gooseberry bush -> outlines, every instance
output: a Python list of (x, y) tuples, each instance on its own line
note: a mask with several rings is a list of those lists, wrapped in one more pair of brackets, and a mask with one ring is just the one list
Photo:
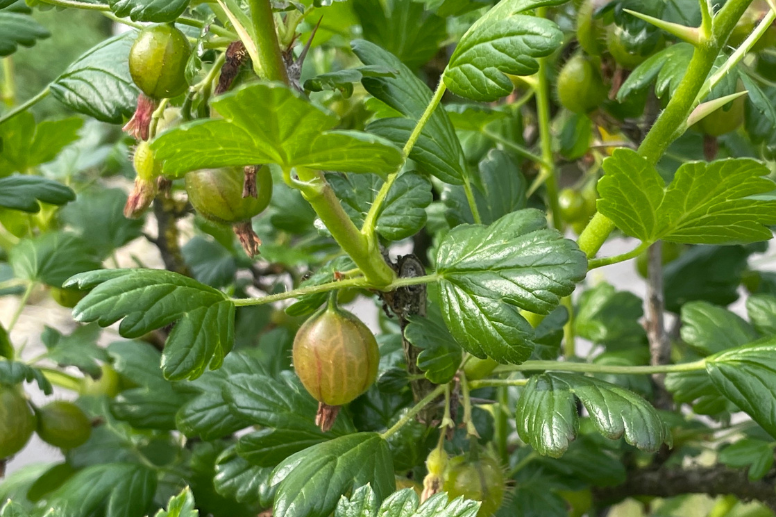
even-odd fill
[[(4, 65), (0, 127), (0, 295), (7, 310), (0, 327), (0, 473), (0, 516), (226, 516), (324, 517), (669, 515), (766, 516), (776, 509), (776, 275), (768, 270), (768, 241), (776, 224), (776, 191), (771, 168), (776, 152), (776, 3), (757, 0), (572, 0), (0, 0), (0, 52)], [(50, 31), (37, 21), (38, 12), (78, 10), (111, 20), (116, 34), (87, 51), (35, 96), (18, 100), (16, 69)], [(72, 311), (72, 325), (26, 336), (17, 324), (35, 304), (55, 313), (47, 298)], [(55, 463), (13, 467), (34, 435), (47, 444)], [(621, 291), (604, 279), (628, 260), (645, 282)], [(48, 104), (69, 117), (40, 116)]]

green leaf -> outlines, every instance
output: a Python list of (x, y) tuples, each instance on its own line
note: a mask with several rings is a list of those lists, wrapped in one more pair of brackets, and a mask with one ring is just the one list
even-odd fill
[(270, 482), (273, 486), (277, 486), (273, 514), (277, 517), (289, 517), (293, 515), (304, 515), (310, 517), (325, 517), (334, 511), (341, 496), (356, 488), (369, 483), (373, 487), (377, 500), (381, 501), (395, 490), (395, 480), (392, 460), (388, 445), (378, 433), (356, 433), (316, 445), (295, 454), (284, 461), (273, 471)]
[(234, 414), (230, 410), (222, 392), (230, 376), (245, 373), (263, 372), (265, 368), (257, 351), (255, 349), (246, 351), (238, 351), (230, 354), (225, 358), (223, 366), (217, 370), (205, 373), (202, 377), (191, 383), (191, 387), (199, 391), (199, 395), (182, 406), (177, 413), (176, 420), (178, 429), (189, 437), (198, 436), (204, 440), (212, 440), (230, 435), (235, 432), (250, 426), (251, 422)]
[(567, 373), (545, 373), (531, 378), (519, 399), (516, 411), (517, 431), (522, 440), (530, 444), (539, 454), (559, 457), (568, 449), (570, 441), (576, 437), (579, 427), (579, 419), (576, 407), (575, 397), (582, 403), (599, 432), (609, 439), (618, 439), (624, 436), (626, 442), (646, 451), (655, 452), (669, 437), (666, 427), (653, 407), (638, 395), (612, 384), (593, 378)]
[(750, 481), (756, 481), (763, 478), (770, 470), (774, 462), (774, 444), (761, 440), (749, 438), (745, 438), (729, 445), (723, 448), (719, 453), (718, 458), (719, 462), (734, 468), (748, 468), (748, 477)]
[(480, 505), (478, 501), (466, 500), (460, 497), (452, 501), (448, 501), (447, 493), (443, 492), (432, 496), (420, 506), (418, 497), (414, 490), (407, 488), (394, 493), (380, 504), (371, 486), (366, 485), (354, 491), (349, 498), (344, 496), (340, 499), (333, 517), (374, 517), (378, 515), (385, 517), (476, 517)]
[(569, 318), (569, 312), (565, 307), (559, 306), (542, 320), (540, 324), (535, 328), (535, 333), (534, 338), (535, 346), (531, 358), (537, 360), (553, 360), (558, 358), (564, 331), (564, 327)]
[(95, 325), (79, 326), (69, 335), (65, 336), (53, 328), (46, 326), (41, 338), (48, 350), (45, 357), (61, 366), (74, 366), (94, 378), (98, 378), (103, 374), (98, 361), (106, 363), (110, 360), (106, 350), (96, 344), (101, 332), (100, 328)]
[[(231, 375), (223, 384), (223, 395), (233, 413), (252, 424), (279, 429), (314, 432), (318, 429), (314, 422), (318, 404), (301, 386), (294, 375), (287, 371), (286, 375), (277, 380), (261, 373)], [(331, 432), (331, 436), (344, 434), (353, 430), (348, 418), (338, 418)]]
[(31, 213), (36, 213), (40, 211), (40, 202), (61, 206), (76, 199), (75, 193), (70, 188), (55, 181), (36, 176), (15, 175), (10, 177), (0, 178), (0, 207), (13, 209)]
[(23, 363), (7, 360), (0, 360), (0, 384), (14, 386), (25, 381), (29, 383), (35, 381), (40, 389), (47, 395), (53, 394), (53, 389), (49, 381), (39, 369), (29, 366)]
[[(418, 78), (395, 56), (370, 42), (357, 40), (352, 43), (353, 51), (365, 65), (382, 66), (398, 72), (392, 77), (363, 77), (362, 82), (365, 89), (373, 96), (403, 115), (406, 119), (392, 118), (380, 125), (370, 124), (369, 131), (380, 128), (380, 134), (390, 134), (390, 139), (402, 147), (433, 97), (431, 90)], [(465, 158), (454, 129), (445, 110), (436, 108), (424, 127), (418, 140), (409, 157), (425, 171), (448, 183), (462, 184), (467, 172)]]
[(714, 385), (720, 393), (746, 413), (772, 436), (776, 437), (776, 342), (769, 340), (724, 351), (706, 359), (706, 368)]
[(7, 176), (14, 172), (26, 173), (30, 169), (54, 159), (64, 147), (78, 139), (78, 133), (84, 122), (79, 118), (75, 117), (56, 120), (48, 120), (36, 125), (34, 117), (30, 112), (23, 112), (0, 124), (0, 140), (3, 144), (0, 148), (0, 177)]
[(80, 235), (104, 258), (110, 256), (113, 251), (122, 247), (142, 235), (144, 221), (140, 219), (127, 219), (123, 214), (124, 206), (127, 200), (127, 195), (121, 189), (99, 189), (80, 194), (76, 202), (66, 207), (60, 213), (63, 222), (69, 225)]
[(426, 316), (410, 316), (409, 323), (405, 328), (404, 333), (405, 338), (414, 346), (422, 350), (417, 359), (417, 365), (424, 374), (427, 379), (436, 384), (444, 384), (451, 381), (461, 364), (462, 358), (462, 350), (446, 327), (439, 308), (434, 304), (428, 304)]
[(24, 239), (9, 252), (9, 261), (17, 277), (25, 280), (44, 283), (57, 288), (62, 287), (64, 282), (70, 277), (76, 274), (101, 268), (100, 261), (86, 241), (71, 233), (56, 232), (48, 233), (29, 239)]
[(23, 14), (11, 12), (0, 12), (0, 57), (9, 56), (17, 51), (19, 46), (30, 47), (34, 46), (37, 40), (50, 37), (50, 32), (44, 27), (37, 22), (30, 16)]
[(358, 18), (365, 38), (396, 56), (409, 68), (416, 69), (431, 59), (447, 37), (446, 23), (443, 18), (425, 11), (422, 4), (413, 0), (394, 0), (389, 3), (378, 0), (356, 0), (352, 3), (354, 12)]
[(706, 371), (697, 371), (681, 372), (668, 374), (665, 379), (666, 389), (673, 394), (673, 399), (676, 404), (691, 404), (694, 413), (705, 415), (718, 415), (727, 411), (735, 410), (734, 406), (719, 392), (712, 382)]
[(230, 447), (220, 454), (215, 465), (216, 474), (213, 480), (214, 487), (219, 494), (240, 503), (256, 503), (259, 498), (259, 489), (262, 484), (266, 483), (272, 471), (272, 468), (263, 468), (253, 465), (238, 455), (234, 447)]
[[(526, 208), (527, 202), (526, 194), (527, 188), (527, 183), (517, 163), (504, 151), (493, 149), (488, 154), (479, 164), (479, 181), (473, 184), (474, 197), (483, 224), (490, 224), (509, 213)], [(441, 195), (446, 207), (445, 218), (452, 227), (465, 223), (470, 224), (474, 223), (464, 189), (460, 186), (447, 186)]]
[(47, 497), (48, 509), (64, 509), (64, 516), (74, 517), (99, 513), (109, 517), (135, 517), (145, 514), (152, 502), (157, 483), (156, 472), (142, 465), (125, 463), (110, 463), (85, 468), (73, 476), (57, 490)]
[(134, 112), (139, 91), (132, 81), (128, 65), (129, 51), (136, 37), (137, 31), (132, 31), (106, 40), (89, 50), (70, 65), (51, 85), (51, 94), (68, 108), (107, 123), (120, 124), (125, 116), (129, 118)]
[(776, 297), (764, 294), (757, 294), (749, 297), (746, 301), (746, 307), (750, 321), (757, 331), (765, 335), (771, 335), (776, 334)]
[(750, 253), (743, 246), (695, 246), (664, 267), (664, 283), (666, 307), (670, 312), (679, 313), (682, 305), (692, 300), (703, 300), (723, 307), (735, 301), (739, 298), (738, 290), (743, 272), (747, 267), (747, 259)]
[(589, 117), (584, 114), (579, 114), (573, 113), (569, 117), (562, 129), (560, 136), (560, 151), (563, 156), (570, 160), (576, 160), (582, 158), (589, 150), (592, 137), (592, 122)]
[(642, 345), (646, 342), (646, 333), (639, 321), (643, 316), (643, 301), (637, 296), (627, 291), (618, 291), (610, 284), (604, 282), (584, 292), (580, 298), (579, 305), (574, 320), (575, 330), (578, 335), (593, 342), (604, 346), (619, 349)]
[(689, 244), (732, 244), (753, 242), (771, 239), (772, 233), (765, 225), (776, 224), (776, 200), (752, 197), (773, 191), (776, 186), (772, 181), (762, 177), (768, 174), (768, 168), (753, 159), (725, 159), (710, 163), (700, 162), (685, 163), (677, 171), (671, 184), (667, 187), (655, 168), (633, 150), (618, 149), (602, 163), (606, 173), (598, 184), (598, 209), (627, 234), (647, 242), (654, 242), (660, 239)]
[(317, 430), (269, 429), (263, 429), (245, 435), (240, 438), (236, 449), (239, 455), (253, 465), (261, 467), (274, 467), (290, 456), (311, 446), (327, 441), (331, 437)]
[(453, 93), (476, 101), (495, 101), (513, 91), (513, 84), (505, 74), (525, 76), (535, 74), (538, 70), (537, 58), (548, 56), (558, 48), (562, 41), (562, 33), (554, 22), (528, 14), (535, 8), (562, 4), (562, 0), (503, 0), (473, 24), (460, 40), (443, 74), (443, 82)]
[(354, 89), (353, 84), (361, 81), (363, 77), (390, 77), (394, 75), (394, 72), (385, 67), (378, 65), (343, 70), (321, 74), (313, 78), (306, 80), (304, 84), (304, 89), (311, 91), (318, 92), (326, 90), (339, 90), (344, 98), (351, 98)]
[(191, 170), (254, 163), (274, 163), (288, 169), (300, 166), (323, 170), (386, 173), (397, 171), (402, 159), (400, 151), (383, 139), (365, 133), (333, 129), (338, 123), (337, 117), (325, 112), (284, 85), (272, 83), (259, 83), (245, 86), (215, 99), (210, 104), (223, 118), (194, 121), (169, 130), (156, 139), (153, 145), (157, 159), (165, 161), (164, 170), (167, 175), (179, 176)]
[[(415, 234), (425, 225), (427, 217), (425, 209), (432, 201), (432, 186), (429, 180), (414, 172), (404, 172), (396, 179), (382, 205), (376, 224), (376, 231), (383, 237), (391, 241), (401, 240)], [(339, 199), (344, 203), (344, 207), (350, 217), (357, 226), (362, 226), (364, 219), (384, 182), (377, 175), (371, 174), (358, 175), (354, 174), (330, 173), (326, 177)]]
[(548, 229), (544, 213), (533, 208), (507, 214), (489, 226), (475, 225), (461, 225), (450, 231), (443, 239), (437, 251), (436, 261), (441, 297), (441, 308), (444, 319), (453, 336), (467, 351), (480, 358), (490, 357), (500, 362), (521, 363), (529, 357), (533, 346), (533, 329), (518, 313), (517, 308), (540, 314), (547, 314), (557, 307), (561, 298), (572, 293), (577, 282), (584, 278), (587, 269), (585, 256), (572, 241), (564, 239), (558, 231)]
[(701, 301), (688, 303), (682, 306), (681, 313), (682, 326), (681, 331), (681, 339), (694, 348), (696, 352), (705, 355), (709, 355), (752, 342), (757, 338), (757, 334), (747, 322), (737, 315), (723, 308)]
[(140, 429), (176, 430), (176, 414), (181, 406), (187, 402), (188, 397), (177, 391), (171, 383), (165, 380), (159, 367), (161, 355), (155, 348), (144, 342), (122, 342), (111, 343), (107, 351), (114, 360), (114, 368), (123, 376), (131, 380), (134, 387), (123, 390), (110, 404), (111, 413), (118, 419)]
[(617, 101), (622, 102), (633, 93), (646, 89), (656, 79), (655, 93), (660, 99), (666, 94), (672, 95), (679, 83), (683, 77), (693, 53), (694, 47), (688, 43), (680, 42), (671, 45), (650, 57), (633, 70), (621, 87), (617, 94)]
[(225, 287), (233, 282), (237, 269), (237, 264), (234, 256), (231, 251), (214, 240), (201, 236), (195, 236), (184, 245), (181, 251), (186, 262), (197, 281), (215, 288)]
[(155, 515), (155, 517), (198, 517), (199, 513), (194, 504), (194, 498), (190, 488), (186, 486), (181, 493), (176, 496), (171, 497), (168, 503), (166, 511), (164, 510), (159, 510)]
[(97, 321), (103, 328), (123, 319), (119, 327), (120, 335), (131, 339), (140, 337), (153, 330), (178, 321), (167, 339), (162, 358), (162, 370), (166, 378), (172, 380), (193, 379), (201, 375), (209, 365), (211, 369), (219, 368), (233, 344), (235, 306), (224, 293), (184, 276), (167, 271), (138, 269), (93, 272), (77, 275), (69, 280), (65, 287), (94, 288), (78, 304), (73, 311), (73, 317), (78, 321), (86, 322)]
[(189, 0), (108, 0), (111, 9), (117, 16), (122, 18), (129, 17), (134, 21), (162, 23), (175, 21), (185, 10), (189, 4)]
[(747, 92), (747, 103), (754, 107), (757, 112), (766, 119), (772, 128), (776, 128), (776, 110), (767, 96), (752, 78), (747, 74), (739, 70), (739, 76)]

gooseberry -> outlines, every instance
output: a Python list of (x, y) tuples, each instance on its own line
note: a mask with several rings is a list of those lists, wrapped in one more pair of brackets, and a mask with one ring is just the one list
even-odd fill
[(331, 428), (340, 406), (349, 403), (367, 390), (376, 380), (379, 358), (379, 351), (375, 337), (365, 324), (354, 315), (337, 307), (335, 297), (331, 296), (326, 306), (307, 320), (298, 331), (295, 338), (292, 351), (294, 368), (306, 390), (320, 403), (316, 423), (325, 431)]
[(607, 90), (597, 68), (593, 66), (591, 61), (581, 54), (576, 54), (565, 63), (558, 76), (557, 83), (557, 94), (559, 102), (567, 109), (575, 113), (584, 114), (590, 112), (601, 104), (607, 97)]
[(462, 495), (464, 498), (483, 502), (477, 514), (478, 517), (485, 517), (493, 515), (502, 504), (506, 487), (502, 468), (497, 461), (488, 455), (480, 454), (476, 460), (461, 456), (451, 459), (445, 475), (443, 488), (451, 500)]
[(77, 406), (71, 402), (65, 401), (54, 401), (37, 410), (38, 421), (37, 432), (43, 441), (64, 450), (72, 449), (84, 444), (90, 438), (92, 426), (90, 421), (84, 412)]
[(188, 173), (185, 177), (186, 190), (191, 203), (200, 215), (213, 222), (232, 225), (246, 252), (250, 256), (257, 254), (260, 241), (252, 229), (250, 219), (259, 214), (268, 206), (271, 199), (273, 187), (271, 173), (268, 167), (263, 166), (255, 172), (255, 197), (251, 195), (243, 196), (246, 176), (242, 169), (236, 168), (205, 169)]
[(8, 458), (22, 450), (29, 440), (36, 426), (36, 417), (26, 399), (17, 387), (0, 385), (0, 459)]
[(153, 99), (171, 98), (179, 95), (186, 91), (187, 85), (185, 74), (186, 65), (191, 53), (191, 48), (186, 37), (180, 30), (169, 24), (160, 24), (143, 29), (138, 35), (130, 51), (129, 58), (129, 69), (133, 80), (143, 93)]

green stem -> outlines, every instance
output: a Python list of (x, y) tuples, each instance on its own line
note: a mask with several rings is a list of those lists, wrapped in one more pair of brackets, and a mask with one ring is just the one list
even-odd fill
[(464, 177), (464, 181), (463, 186), (467, 201), (475, 224), (482, 224), (482, 220), (476, 202), (472, 189), (470, 179), (468, 175)]
[(574, 321), (574, 308), (571, 296), (566, 296), (561, 301), (562, 305), (566, 307), (568, 314), (568, 319), (563, 328), (564, 334), (564, 354), (567, 359), (570, 359), (576, 356)]
[(499, 144), (513, 151), (517, 154), (523, 157), (533, 161), (543, 166), (550, 166), (550, 164), (546, 163), (542, 157), (532, 152), (526, 148), (507, 139), (502, 136), (487, 129), (482, 129), (482, 134)]
[(300, 181), (293, 184), (300, 189), (302, 194), (329, 230), (336, 241), (362, 271), (370, 283), (377, 287), (387, 286), (395, 279), (395, 272), (386, 262), (376, 240), (369, 239), (359, 231), (343, 208), (339, 200), (325, 178), (322, 172), (300, 167), (296, 169)]
[(60, 7), (66, 7), (80, 9), (85, 10), (106, 11), (110, 11), (110, 6), (103, 4), (96, 4), (83, 2), (72, 0), (40, 0), (44, 3), (55, 6)]
[(18, 321), (27, 303), (35, 285), (35, 282), (29, 282), (20, 300), (19, 305), (16, 310), (7, 328), (7, 332), (10, 334), (13, 329)]
[(52, 384), (72, 391), (79, 392), (82, 386), (82, 381), (78, 378), (57, 370), (49, 368), (38, 368), (44, 375), (48, 381)]
[[(540, 176), (545, 177), (546, 189), (554, 227), (560, 231), (564, 230), (558, 198), (558, 186), (552, 149), (552, 143), (550, 109), (550, 87), (548, 75), (549, 64), (547, 58), (539, 58), (538, 83), (535, 93), (536, 97), (538, 124), (540, 135), (541, 154), (542, 158)], [(537, 16), (541, 18), (547, 18), (547, 7), (537, 8)]]
[(413, 407), (394, 425), (383, 433), (381, 435), (382, 439), (387, 439), (398, 431), (420, 412), (424, 408), (445, 391), (445, 385), (439, 385), (434, 390), (421, 400)]
[(6, 107), (10, 108), (14, 106), (16, 102), (16, 92), (15, 73), (13, 60), (11, 56), (9, 56), (2, 59), (3, 77), (3, 81), (1, 93), (2, 95), (2, 99)]
[(163, 114), (170, 100), (166, 98), (161, 100), (158, 107), (153, 111), (149, 127), (149, 138), (151, 139), (155, 138), (158, 126), (158, 122), (163, 116)]
[(636, 257), (645, 251), (653, 243), (647, 242), (642, 242), (635, 249), (623, 254), (609, 257), (605, 257), (589, 260), (588, 265), (588, 270), (596, 269), (597, 268), (626, 261)]
[(272, 7), (269, 0), (250, 0), (249, 4), (252, 18), (254, 36), (257, 47), (259, 63), (254, 63), (255, 71), (266, 79), (272, 81), (277, 81), (288, 84), (289, 80), (280, 50)]
[(467, 436), (472, 437), (478, 437), (478, 434), (472, 418), (472, 406), (470, 394), (470, 389), (468, 381), (464, 372), (460, 371), (460, 382), (462, 391), (463, 405), (463, 414), (462, 421), (466, 426), (467, 432)]
[[(668, 147), (678, 136), (676, 129), (681, 128), (696, 105), (696, 100), (716, 59), (736, 24), (753, 0), (729, 0), (713, 18), (712, 37), (695, 48), (686, 72), (683, 78), (666, 107), (648, 133), (638, 149), (638, 153), (654, 166), (662, 156)], [(595, 255), (615, 226), (609, 219), (599, 213), (595, 215), (591, 222), (581, 235), (578, 241), (581, 249), (591, 258)]]
[(382, 206), (393, 184), (422, 132), (423, 129), (432, 116), (434, 111), (439, 104), (446, 90), (444, 83), (441, 79), (433, 96), (409, 137), (403, 149), (403, 159), (396, 171), (388, 176), (385, 182), (376, 196), (364, 220), (361, 232), (369, 237), (373, 235), (376, 223), (382, 208)]
[(230, 299), (236, 306), (248, 306), (261, 305), (308, 295), (326, 292), (350, 287), (370, 289), (381, 289), (386, 291), (390, 291), (403, 286), (425, 284), (437, 281), (441, 278), (437, 275), (427, 275), (420, 277), (412, 277), (396, 279), (392, 282), (384, 286), (379, 287), (372, 284), (364, 277), (360, 277), (300, 288), (286, 292), (267, 296), (260, 298)]
[(648, 366), (623, 366), (583, 363), (548, 361), (527, 361), (519, 365), (503, 365), (496, 368), (493, 373), (498, 373), (520, 371), (558, 371), (588, 373), (623, 374), (650, 374), (683, 372), (701, 370), (706, 368), (705, 359), (693, 362), (677, 364)]
[[(237, 35), (230, 31), (217, 25), (211, 24), (208, 30), (215, 35), (227, 38), (231, 41), (237, 40)], [(177, 24), (199, 28), (203, 28), (205, 23), (203, 21), (185, 17), (180, 17), (175, 20)]]
[(528, 383), (529, 379), (483, 379), (481, 380), (474, 380), (469, 382), (469, 387), (472, 389), (476, 389), (488, 387), (495, 387), (524, 386)]
[(50, 93), (50, 89), (48, 86), (45, 88), (35, 96), (22, 104), (4, 114), (0, 118), (0, 124), (13, 117), (21, 112), (25, 111), (34, 105), (46, 98)]

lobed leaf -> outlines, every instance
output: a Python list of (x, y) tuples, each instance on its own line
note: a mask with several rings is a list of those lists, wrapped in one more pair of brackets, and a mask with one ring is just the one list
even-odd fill
[(38, 213), (40, 209), (40, 202), (61, 206), (76, 199), (75, 193), (68, 187), (50, 179), (36, 176), (14, 175), (0, 179), (0, 207), (23, 211), (30, 213)]
[(9, 252), (9, 262), (13, 268), (15, 275), (19, 278), (33, 282), (41, 282), (54, 287), (63, 287), (64, 282), (73, 275), (101, 268), (101, 262), (86, 241), (71, 233), (58, 232), (44, 234), (30, 239), (24, 239)]
[(719, 392), (745, 412), (772, 436), (776, 437), (776, 343), (772, 338), (745, 346), (730, 349), (706, 358), (706, 368), (712, 382)]
[(462, 352), (461, 348), (447, 329), (439, 309), (435, 304), (428, 304), (426, 316), (409, 316), (409, 322), (404, 331), (404, 336), (413, 346), (422, 350), (417, 358), (417, 365), (424, 374), (427, 379), (436, 384), (445, 384), (452, 380), (460, 366), (462, 361)]
[(602, 163), (606, 173), (598, 184), (599, 195), (598, 209), (627, 234), (647, 242), (654, 242), (661, 239), (674, 242), (693, 244), (733, 244), (754, 242), (771, 239), (773, 233), (765, 226), (776, 224), (776, 199), (755, 197), (773, 191), (776, 184), (763, 176), (768, 175), (768, 168), (754, 160), (745, 158), (719, 160), (711, 163), (695, 162), (686, 163), (678, 169), (671, 184), (667, 187), (655, 168), (633, 150), (618, 149)]
[[(396, 179), (382, 205), (377, 218), (375, 229), (383, 237), (391, 241), (395, 241), (410, 237), (422, 229), (426, 222), (427, 216), (425, 209), (432, 201), (432, 186), (429, 180), (412, 171), (403, 173)], [(353, 222), (360, 227), (384, 182), (376, 174), (357, 174), (328, 173), (326, 177)]]
[[(0, 139), (4, 143), (0, 155), (0, 178), (7, 176), (15, 172), (26, 173), (33, 167), (52, 161), (64, 147), (78, 139), (78, 133), (84, 122), (80, 118), (74, 117), (56, 120), (48, 120), (36, 125), (34, 117), (30, 112), (23, 112), (9, 119), (0, 125)], [(26, 179), (17, 179), (15, 184), (9, 179), (5, 179), (11, 183), (6, 184), (10, 189), (16, 185), (17, 189), (36, 180)], [(47, 189), (53, 189), (50, 182)], [(39, 178), (40, 183), (47, 181)]]
[(362, 485), (371, 484), (377, 500), (381, 501), (395, 490), (395, 480), (392, 460), (387, 442), (377, 433), (363, 432), (345, 436), (310, 447), (286, 459), (273, 472), (269, 483), (277, 487), (273, 514), (278, 517), (289, 517), (293, 515), (304, 515), (310, 517), (325, 517), (335, 510), (341, 496)]
[(151, 22), (159, 23), (168, 22), (174, 22), (185, 10), (188, 6), (190, 0), (108, 0), (111, 10), (120, 18), (129, 17), (134, 21)]
[(272, 468), (264, 468), (255, 466), (238, 455), (234, 447), (230, 447), (220, 454), (215, 465), (216, 474), (213, 480), (214, 487), (219, 494), (240, 503), (254, 503), (258, 501), (260, 486), (266, 483), (272, 471)]
[(373, 489), (369, 484), (356, 489), (350, 497), (343, 496), (337, 506), (334, 517), (373, 517), (377, 516), (396, 517), (475, 517), (481, 504), (477, 501), (466, 500), (461, 497), (449, 501), (446, 493), (444, 492), (433, 495), (422, 504), (419, 503), (419, 499), (415, 491), (411, 489), (398, 490), (380, 504)]
[(159, 510), (155, 515), (155, 517), (198, 517), (199, 513), (194, 504), (194, 498), (190, 488), (186, 487), (181, 493), (176, 496), (171, 497), (168, 503), (166, 511), (164, 510)]
[(51, 95), (68, 108), (107, 123), (120, 124), (125, 117), (129, 118), (134, 112), (139, 91), (132, 81), (128, 65), (129, 51), (136, 37), (137, 31), (131, 31), (102, 42), (88, 51), (71, 64), (63, 73), (51, 83)]
[(480, 358), (490, 357), (500, 362), (521, 363), (529, 357), (533, 348), (533, 329), (518, 312), (518, 308), (541, 314), (547, 314), (557, 307), (561, 298), (570, 294), (576, 285), (586, 274), (586, 258), (573, 241), (564, 239), (559, 232), (547, 228), (546, 217), (535, 208), (509, 213), (489, 226), (475, 225), (460, 225), (449, 232), (439, 245), (436, 258), (439, 280), (442, 313), (446, 324), (455, 338), (467, 351)]
[(709, 355), (752, 342), (758, 337), (751, 325), (737, 315), (723, 308), (701, 301), (687, 303), (682, 306), (681, 313), (682, 326), (681, 331), (681, 339), (696, 350), (695, 351), (703, 355)]
[(610, 439), (624, 437), (626, 442), (640, 449), (655, 453), (670, 436), (666, 427), (653, 407), (635, 393), (601, 380), (574, 374), (554, 372), (546, 373), (532, 377), (519, 399), (516, 411), (517, 431), (522, 439), (541, 454), (559, 458), (568, 448), (570, 442), (576, 438), (579, 426), (575, 397), (583, 404), (599, 433)]
[[(375, 131), (402, 147), (433, 97), (430, 89), (418, 78), (395, 56), (375, 44), (361, 40), (357, 40), (352, 43), (353, 51), (366, 66), (383, 66), (397, 72), (391, 77), (364, 77), (361, 83), (369, 93), (401, 114), (404, 118), (390, 118), (378, 124), (374, 122), (366, 128), (370, 131)], [(409, 157), (419, 165), (421, 169), (447, 183), (462, 184), (464, 178), (467, 174), (466, 163), (462, 148), (445, 110), (437, 108), (431, 115)]]
[(534, 75), (538, 70), (537, 58), (548, 56), (562, 44), (562, 33), (554, 22), (528, 14), (531, 9), (562, 4), (564, 0), (502, 0), (470, 27), (458, 44), (443, 74), (442, 80), (453, 93), (477, 101), (495, 101), (513, 91), (513, 84), (506, 74), (515, 75)]
[(152, 330), (177, 322), (169, 336), (162, 357), (162, 370), (166, 378), (171, 380), (192, 379), (200, 376), (210, 364), (211, 369), (219, 368), (233, 344), (235, 306), (224, 293), (181, 275), (167, 271), (139, 269), (84, 273), (71, 278), (65, 286), (84, 289), (95, 288), (74, 308), (73, 315), (77, 321), (88, 322), (94, 321), (104, 327), (123, 319), (118, 329), (121, 335), (130, 339), (139, 337)]
[(49, 38), (51, 35), (49, 31), (30, 16), (24, 14), (12, 12), (0, 12), (0, 57), (6, 57), (16, 52), (19, 46), (28, 47), (34, 46), (37, 40)]
[(386, 173), (395, 171), (403, 160), (400, 151), (383, 139), (366, 133), (333, 129), (338, 123), (337, 117), (317, 107), (298, 93), (281, 84), (271, 83), (249, 84), (214, 100), (210, 104), (223, 118), (194, 121), (169, 130), (158, 137), (152, 145), (157, 159), (164, 160), (164, 173), (179, 177), (191, 170), (258, 163), (275, 163), (286, 169), (300, 166), (323, 170)]
[(0, 360), (0, 385), (14, 386), (26, 381), (29, 383), (35, 381), (40, 389), (47, 395), (52, 395), (53, 389), (50, 383), (43, 373), (37, 368), (27, 365), (23, 363), (10, 360)]

